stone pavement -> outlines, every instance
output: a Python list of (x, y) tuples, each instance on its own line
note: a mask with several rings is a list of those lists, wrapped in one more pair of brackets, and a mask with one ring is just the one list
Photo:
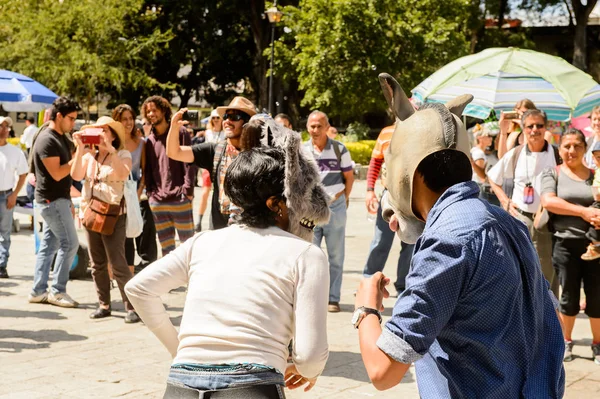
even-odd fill
[[(0, 281), (0, 398), (161, 398), (171, 359), (167, 352), (143, 324), (127, 325), (123, 323), (124, 314), (118, 291), (113, 288), (113, 317), (97, 321), (89, 320), (88, 315), (96, 307), (97, 299), (91, 279), (70, 281), (67, 291), (82, 304), (79, 309), (65, 309), (52, 306), (27, 303), (26, 298), (31, 286), (34, 260), (32, 231), (27, 229), (29, 219), (21, 215), (22, 232), (13, 235), (12, 253), (8, 270), (12, 279)], [(297, 391), (287, 392), (288, 398), (418, 398), (413, 367), (398, 386), (386, 392), (377, 392), (369, 382), (360, 357), (356, 332), (349, 323), (353, 307), (353, 293), (359, 282), (372, 235), (373, 224), (367, 221), (364, 203), (365, 181), (358, 181), (352, 194), (347, 232), (346, 259), (342, 292), (342, 313), (328, 315), (330, 355), (326, 369), (313, 390), (307, 393)], [(576, 341), (574, 352), (578, 357), (567, 365), (567, 398), (600, 398), (600, 366), (595, 366), (590, 359), (590, 330), (585, 316), (581, 313), (576, 323), (574, 337)], [(180, 322), (185, 293), (183, 289), (178, 289), (162, 298), (175, 324)], [(395, 265), (400, 244), (396, 241), (385, 271), (395, 279)], [(394, 301), (393, 297), (385, 301), (385, 315), (390, 316)]]

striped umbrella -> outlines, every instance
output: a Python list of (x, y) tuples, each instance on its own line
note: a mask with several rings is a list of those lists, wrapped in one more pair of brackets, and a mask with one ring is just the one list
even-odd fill
[(475, 100), (468, 105), (463, 114), (486, 120), (492, 110), (501, 111), (511, 111), (517, 102), (525, 98), (532, 100), (537, 107), (545, 111), (551, 120), (563, 121), (590, 112), (593, 107), (600, 104), (600, 85), (589, 75), (568, 63), (564, 59), (543, 53), (515, 48), (491, 48), (478, 53), (460, 58), (441, 68), (413, 89), (413, 99), (419, 104), (426, 102), (445, 102), (461, 94), (472, 94)]

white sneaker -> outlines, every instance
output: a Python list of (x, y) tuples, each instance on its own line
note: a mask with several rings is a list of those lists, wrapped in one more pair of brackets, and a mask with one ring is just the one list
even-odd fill
[(31, 294), (29, 294), (28, 298), (28, 302), (31, 303), (47, 303), (48, 301), (48, 293), (46, 292), (42, 293), (42, 294), (35, 296)]
[(66, 293), (62, 293), (54, 294), (50, 293), (47, 299), (50, 304), (57, 306), (68, 308), (74, 308), (80, 304), (74, 300)]

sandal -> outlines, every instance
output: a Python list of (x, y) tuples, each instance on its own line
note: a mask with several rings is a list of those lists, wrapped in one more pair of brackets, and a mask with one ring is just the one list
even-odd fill
[(108, 309), (100, 307), (99, 307), (93, 312), (88, 316), (92, 319), (99, 319), (111, 316), (111, 312), (110, 308)]
[(599, 250), (595, 244), (590, 243), (587, 248), (586, 252), (582, 255), (581, 254), (581, 259), (584, 260), (588, 261), (595, 260), (600, 258), (600, 248)]

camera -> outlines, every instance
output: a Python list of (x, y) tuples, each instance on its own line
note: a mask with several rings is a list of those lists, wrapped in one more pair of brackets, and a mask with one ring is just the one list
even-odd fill
[(100, 135), (103, 131), (103, 129), (101, 128), (88, 128), (84, 129), (81, 136), (81, 140), (83, 144), (94, 145), (99, 145), (100, 143)]

